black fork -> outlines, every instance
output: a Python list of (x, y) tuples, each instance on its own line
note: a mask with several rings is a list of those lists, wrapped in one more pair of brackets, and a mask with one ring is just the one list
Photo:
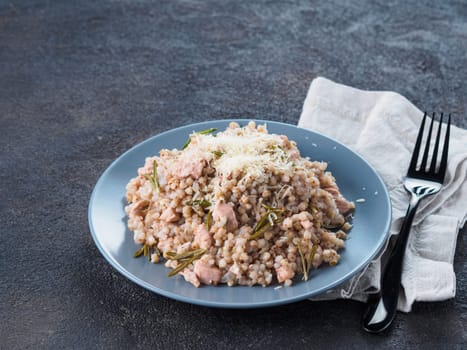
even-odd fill
[(429, 159), (431, 139), (435, 117), (434, 113), (430, 124), (422, 157), (419, 165), (420, 150), (427, 117), (427, 113), (425, 113), (421, 124), (407, 175), (404, 180), (404, 185), (407, 191), (411, 193), (410, 203), (396, 243), (382, 274), (380, 292), (369, 300), (367, 307), (362, 319), (362, 326), (365, 331), (372, 333), (378, 333), (389, 327), (395, 317), (400, 287), (404, 254), (412, 223), (420, 200), (429, 195), (435, 194), (441, 189), (446, 173), (450, 131), (451, 115), (449, 114), (444, 138), (444, 142), (439, 167), (437, 163), (440, 146), (441, 131), (443, 123), (443, 112), (440, 118), (435, 142), (430, 162)]

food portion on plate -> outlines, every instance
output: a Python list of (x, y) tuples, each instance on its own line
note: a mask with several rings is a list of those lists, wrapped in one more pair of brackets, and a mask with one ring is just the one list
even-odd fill
[(134, 257), (145, 256), (154, 263), (162, 262), (170, 269), (169, 276), (179, 274), (196, 287), (202, 284), (257, 285), (267, 286), (273, 283), (280, 283), (289, 286), (297, 278), (308, 279), (310, 270), (325, 264), (335, 266), (340, 259), (339, 250), (345, 247), (345, 239), (351, 226), (347, 220), (355, 205), (343, 197), (332, 174), (326, 170), (328, 164), (301, 157), (295, 142), (284, 135), (269, 134), (265, 125), (256, 125), (253, 121), (242, 127), (233, 121), (225, 131), (209, 129), (191, 133), (181, 149), (161, 150), (158, 156), (148, 157), (136, 176), (126, 185), (128, 227), (134, 234), (134, 241), (142, 245)]

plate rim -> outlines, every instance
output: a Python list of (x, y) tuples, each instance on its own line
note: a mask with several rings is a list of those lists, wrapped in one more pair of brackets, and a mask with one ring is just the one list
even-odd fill
[[(376, 169), (358, 152), (352, 149), (341, 142), (325, 134), (309, 129), (303, 128), (297, 125), (270, 120), (260, 119), (253, 119), (235, 118), (233, 119), (217, 119), (187, 124), (170, 129), (154, 135), (139, 142), (122, 153), (110, 163), (100, 175), (92, 191), (89, 202), (88, 209), (88, 223), (91, 235), (95, 244), (102, 255), (108, 263), (126, 278), (140, 286), (150, 291), (171, 299), (191, 304), (216, 308), (235, 309), (263, 308), (288, 304), (304, 300), (321, 294), (343, 283), (356, 275), (368, 266), (381, 251), (390, 236), (390, 230), (392, 218), (392, 205), (389, 192), (385, 183)], [(362, 161), (367, 165), (380, 183), (384, 191), (384, 200), (389, 210), (384, 227), (384, 232), (378, 240), (377, 247), (370, 256), (367, 261), (359, 264), (346, 274), (337, 279), (331, 283), (309, 293), (304, 293), (290, 297), (265, 301), (260, 301), (236, 303), (230, 303), (191, 298), (169, 291), (164, 290), (134, 275), (123, 267), (115, 258), (106, 252), (99, 240), (93, 225), (92, 212), (95, 199), (98, 189), (103, 183), (106, 176), (117, 163), (128, 154), (132, 152), (143, 145), (151, 142), (156, 138), (173, 133), (177, 133), (180, 129), (195, 128), (212, 123), (230, 123), (228, 122), (247, 123), (253, 121), (258, 124), (265, 124), (272, 123), (276, 125), (295, 128), (318, 135), (327, 139), (355, 154)], [(246, 286), (236, 286), (231, 288), (253, 288)]]

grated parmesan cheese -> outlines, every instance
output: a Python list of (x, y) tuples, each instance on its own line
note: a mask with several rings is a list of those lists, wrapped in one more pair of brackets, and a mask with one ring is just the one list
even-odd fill
[[(283, 141), (279, 135), (262, 133), (257, 131), (249, 132), (248, 129), (228, 129), (224, 132), (220, 132), (216, 136), (210, 135), (192, 134), (192, 143), (197, 145), (207, 152), (213, 153), (213, 151), (221, 152), (223, 156), (217, 157), (213, 154), (210, 156), (211, 160), (211, 164), (216, 170), (218, 176), (228, 176), (235, 172), (239, 172), (245, 177), (264, 178), (271, 170), (276, 169), (285, 172), (293, 173), (293, 165), (283, 147)], [(240, 134), (238, 130), (244, 131)]]

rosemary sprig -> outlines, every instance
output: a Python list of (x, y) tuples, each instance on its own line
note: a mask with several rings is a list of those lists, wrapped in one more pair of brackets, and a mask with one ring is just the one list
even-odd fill
[(268, 219), (269, 212), (267, 212), (267, 213), (260, 218), (260, 219), (255, 225), (253, 229), (254, 234), (256, 232), (268, 224), (270, 224), (269, 220)]
[(191, 137), (189, 137), (182, 147), (181, 150), (183, 150), (187, 148), (191, 141)]
[(190, 259), (192, 260), (188, 260), (181, 263), (177, 265), (177, 267), (171, 270), (167, 275), (168, 277), (172, 277), (174, 276), (183, 270), (191, 263), (196, 259), (194, 258)]
[(249, 238), (249, 240), (255, 239), (261, 236), (265, 232), (278, 223), (282, 219), (281, 214), (286, 210), (283, 208), (277, 208), (269, 206), (265, 204), (261, 205), (268, 211), (260, 219), (255, 225), (253, 229), (253, 234)]
[(313, 245), (307, 257), (305, 258), (300, 242), (297, 242), (297, 247), (299, 252), (302, 270), (303, 278), (303, 280), (307, 281), (309, 277), (309, 272), (312, 267), (312, 265), (313, 259), (318, 247), (316, 244)]
[(137, 258), (143, 255), (145, 251), (146, 244), (145, 244), (139, 248), (134, 254), (133, 257), (136, 258)]
[(219, 151), (215, 150), (217, 151), (212, 151), (213, 154), (218, 158), (220, 158), (224, 153), (220, 151)]
[(146, 244), (144, 244), (143, 247), (143, 254), (146, 258), (147, 256), (150, 261), (150, 247)]
[(268, 231), (271, 227), (271, 225), (269, 221), (267, 221), (267, 223), (263, 226), (254, 231), (252, 235), (248, 238), (250, 240), (255, 239), (263, 235), (264, 232)]
[(301, 264), (303, 276), (303, 278), (306, 282), (308, 279), (308, 273), (309, 267), (307, 262), (305, 259), (303, 252), (301, 248), (301, 245), (298, 241), (297, 243), (297, 247), (299, 252)]
[(198, 134), (205, 135), (210, 134), (218, 130), (216, 129), (218, 128), (210, 128), (208, 129), (207, 129), (197, 132)]
[(149, 174), (145, 174), (146, 179), (151, 183), (154, 189), (158, 194), (160, 190), (160, 187), (158, 182), (157, 163), (154, 159), (153, 164), (153, 171), (151, 175)]
[[(207, 135), (212, 133), (216, 131), (218, 129), (216, 128), (211, 128), (197, 132), (197, 134), (203, 135)], [(187, 140), (182, 147), (181, 151), (187, 148), (191, 141), (191, 136), (189, 136)]]
[(199, 199), (195, 200), (192, 200), (185, 203), (185, 205), (194, 206), (198, 205), (202, 207), (202, 208), (206, 208), (210, 206), (211, 206), (211, 202), (208, 201), (203, 199)]
[(315, 256), (318, 246), (317, 244), (313, 244), (312, 248), (309, 255), (308, 256), (307, 262), (308, 266), (308, 270), (311, 269), (314, 256)]
[(328, 225), (322, 224), (322, 227), (328, 230), (338, 230), (344, 226), (345, 222), (341, 224), (336, 224), (334, 225), (330, 224)]
[(186, 252), (181, 254), (177, 254), (174, 252), (166, 252), (166, 258), (171, 260), (175, 260), (180, 261), (178, 265), (168, 273), (168, 277), (172, 277), (180, 272), (188, 266), (194, 261), (200, 258), (206, 251), (205, 249), (198, 249)]
[(151, 246), (145, 243), (134, 253), (133, 257), (136, 258), (143, 256), (147, 257), (149, 261), (151, 261), (151, 257), (153, 253), (156, 253), (159, 257), (161, 254), (161, 253), (159, 249), (155, 246)]
[(190, 258), (194, 256), (196, 256), (204, 254), (207, 251), (204, 249), (196, 249), (194, 250), (185, 252), (180, 254), (176, 254), (175, 252), (166, 252), (165, 254), (167, 259), (174, 260), (182, 260), (182, 261)]
[(273, 212), (277, 212), (281, 213), (285, 211), (285, 209), (283, 208), (279, 208), (270, 206), (263, 203), (261, 205), (266, 209), (269, 211)]
[(212, 219), (212, 210), (210, 210), (207, 215), (206, 218), (206, 223), (205, 221), (208, 231), (211, 227)]
[[(151, 253), (153, 248), (150, 246), (148, 244), (144, 243), (134, 254), (133, 257), (136, 258), (141, 257), (139, 256), (144, 256), (148, 258), (148, 260), (151, 260)], [(157, 250), (155, 251), (158, 252), (158, 249), (156, 248), (153, 249)]]

